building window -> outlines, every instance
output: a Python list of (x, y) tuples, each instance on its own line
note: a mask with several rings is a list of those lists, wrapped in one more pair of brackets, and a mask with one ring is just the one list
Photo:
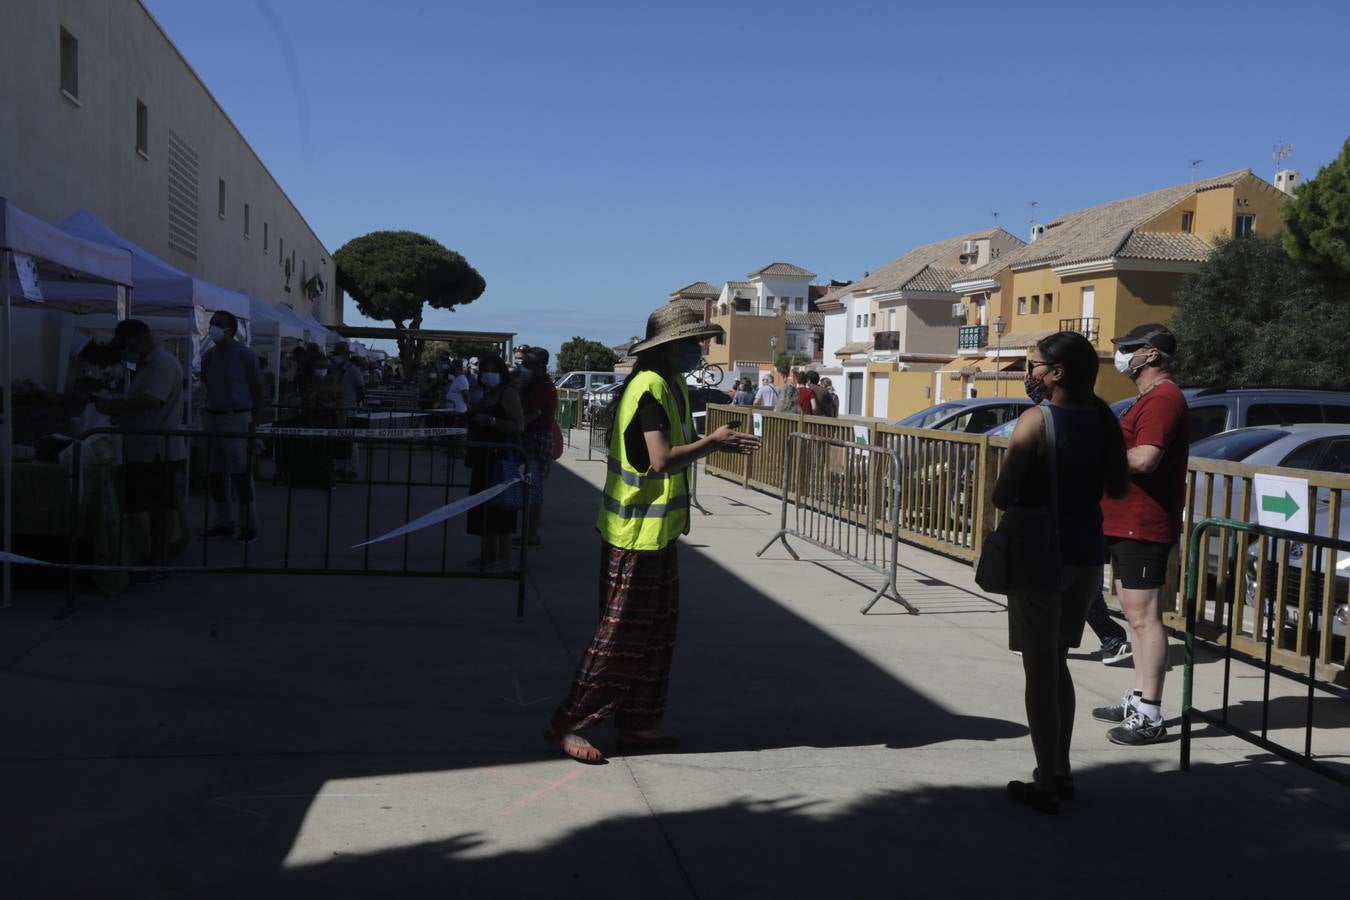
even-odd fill
[(1246, 237), (1251, 235), (1254, 231), (1255, 214), (1240, 214), (1236, 216), (1235, 222), (1234, 233), (1235, 237)]
[(1191, 233), (1193, 229), (1193, 221), (1194, 213), (1188, 210), (1181, 213), (1181, 231), (1187, 233)]
[(226, 216), (226, 185), (224, 179), (218, 179), (218, 215), (220, 219), (224, 220)]
[(1044, 295), (1043, 312), (1049, 314), (1053, 312), (1053, 293), (1047, 293)]
[(1030, 303), (1030, 314), (1039, 314), (1040, 310), (1040, 295), (1032, 295)]
[(1018, 315), (1027, 315), (1027, 297), (1018, 297)]
[(798, 297), (795, 300), (795, 307), (797, 311), (805, 311), (805, 302), (804, 298)]
[(60, 30), (60, 84), (62, 92), (72, 100), (78, 101), (79, 91), (79, 77), (78, 40), (68, 31), (63, 26)]
[(775, 297), (772, 295), (767, 295), (766, 300), (766, 304), (765, 308), (770, 310), (774, 309), (775, 303)]
[(264, 221), (263, 238), (263, 247), (264, 253), (267, 253), (269, 248), (269, 224)]
[(243, 209), (243, 233), (246, 238), (250, 236), (250, 208), (249, 204), (245, 203)]
[(142, 156), (148, 158), (148, 107), (138, 99), (136, 103), (136, 142), (135, 149)]

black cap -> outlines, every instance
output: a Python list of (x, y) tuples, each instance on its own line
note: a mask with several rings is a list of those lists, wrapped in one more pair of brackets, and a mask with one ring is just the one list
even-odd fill
[(1169, 355), (1176, 353), (1177, 344), (1176, 339), (1172, 332), (1162, 324), (1154, 323), (1149, 323), (1137, 326), (1124, 335), (1112, 339), (1112, 343), (1117, 345), (1122, 350), (1135, 349), (1146, 346), (1155, 348)]

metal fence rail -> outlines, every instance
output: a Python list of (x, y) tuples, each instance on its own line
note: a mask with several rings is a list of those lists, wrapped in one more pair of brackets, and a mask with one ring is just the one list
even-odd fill
[(865, 614), (884, 596), (889, 596), (914, 614), (919, 611), (899, 594), (897, 579), (898, 549), (898, 505), (884, 501), (885, 486), (899, 482), (900, 463), (895, 450), (804, 432), (790, 433), (782, 463), (780, 529), (756, 555), (760, 556), (776, 542), (781, 542), (795, 561), (800, 559), (786, 539), (793, 537), (858, 564), (884, 577), (885, 581), (860, 611)]
[[(71, 530), (66, 565), (123, 572), (141, 570), (183, 575), (208, 573), (475, 578), (516, 581), (517, 615), (523, 615), (528, 540), (526, 532), (535, 473), (514, 444), (470, 442), (429, 429), (426, 437), (406, 436), (391, 438), (345, 430), (338, 437), (314, 428), (307, 434), (252, 432), (130, 431), (108, 428), (92, 430), (72, 446)], [(259, 523), (259, 543), (211, 540), (210, 491), (195, 495), (185, 486), (172, 489), (180, 497), (174, 528), (187, 534), (174, 559), (141, 564), (144, 548), (132, 549), (127, 516), (122, 516), (109, 548), (110, 565), (88, 567), (87, 493), (77, 487), (85, 472), (84, 441), (99, 435), (186, 439), (207, 458), (216, 442), (247, 441), (248, 470), (255, 475), (254, 504)], [(465, 455), (505, 453), (518, 460), (522, 483), (514, 499), (520, 539), (515, 564), (501, 571), (483, 571), (457, 554), (478, 553), (480, 538), (464, 534), (462, 518), (449, 518), (381, 542), (370, 543), (416, 519), (437, 514), (463, 498), (469, 485), (455, 476), (466, 470)], [(332, 463), (348, 446), (360, 454), (358, 476), (350, 481), (331, 478)], [(74, 606), (76, 568), (68, 570), (67, 605)], [(113, 491), (125, 498), (127, 487), (125, 480), (114, 483)], [(103, 467), (118, 470), (117, 478), (125, 479), (125, 466)]]
[[(1272, 663), (1277, 618), (1283, 628), (1283, 596), (1271, 597), (1260, 591), (1253, 599), (1253, 609), (1258, 621), (1264, 621), (1264, 653), (1259, 665), (1263, 672), (1260, 734), (1237, 726), (1229, 717), (1231, 669), (1236, 633), (1244, 619), (1243, 604), (1235, 602), (1235, 593), (1230, 593), (1225, 600), (1228, 634), (1224, 646), (1222, 705), (1217, 715), (1193, 707), (1196, 625), (1200, 603), (1198, 587), (1202, 581), (1200, 555), (1209, 531), (1223, 529), (1245, 536), (1253, 535), (1274, 545), (1283, 545), (1278, 555), (1282, 560), (1280, 582), (1285, 581), (1290, 545), (1303, 545), (1306, 564), (1334, 573), (1337, 554), (1350, 553), (1350, 541), (1276, 529), (1229, 518), (1207, 518), (1192, 527), (1187, 547), (1187, 574), (1184, 593), (1185, 629), (1185, 665), (1182, 708), (1181, 769), (1188, 770), (1190, 766), (1193, 719), (1199, 719), (1285, 759), (1350, 787), (1350, 776), (1315, 759), (1312, 747), (1315, 693), (1319, 688), (1335, 694), (1330, 683), (1318, 678), (1318, 654), (1308, 652), (1306, 677)], [(1274, 674), (1307, 684), (1303, 750), (1297, 751), (1269, 739), (1271, 678)], [(1316, 603), (1298, 611), (1309, 614), (1308, 628), (1315, 635), (1329, 635), (1332, 630), (1329, 604)]]

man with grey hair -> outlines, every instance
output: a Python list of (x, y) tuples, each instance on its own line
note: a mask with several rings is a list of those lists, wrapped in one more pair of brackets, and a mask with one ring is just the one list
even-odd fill
[(771, 409), (775, 408), (778, 402), (779, 394), (774, 385), (773, 375), (765, 373), (761, 378), (761, 385), (753, 401), (753, 406)]

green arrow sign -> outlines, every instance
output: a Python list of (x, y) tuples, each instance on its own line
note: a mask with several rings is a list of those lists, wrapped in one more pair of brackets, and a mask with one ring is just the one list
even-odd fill
[(1276, 513), (1284, 516), (1286, 522), (1299, 512), (1300, 506), (1291, 494), (1286, 490), (1283, 497), (1276, 495), (1265, 495), (1261, 496), (1262, 511)]

